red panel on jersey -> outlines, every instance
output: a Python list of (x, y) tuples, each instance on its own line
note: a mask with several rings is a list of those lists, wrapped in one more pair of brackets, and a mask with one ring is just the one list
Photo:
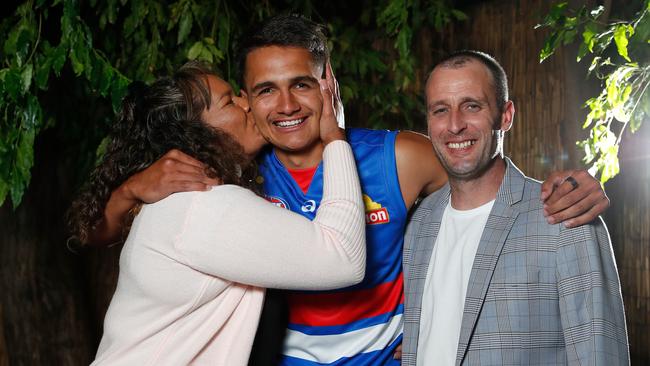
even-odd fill
[(305, 194), (306, 194), (312, 181), (314, 175), (316, 170), (317, 170), (318, 166), (315, 166), (311, 168), (301, 169), (287, 169), (287, 170), (296, 182), (303, 192)]
[(328, 293), (319, 293), (315, 294), (305, 293), (292, 293), (287, 297), (291, 308), (289, 323), (316, 326), (331, 326), (345, 324), (383, 314), (394, 310), (397, 304), (401, 304), (404, 300), (403, 291), (403, 276), (401, 275), (394, 281), (384, 283), (370, 289), (357, 290)]

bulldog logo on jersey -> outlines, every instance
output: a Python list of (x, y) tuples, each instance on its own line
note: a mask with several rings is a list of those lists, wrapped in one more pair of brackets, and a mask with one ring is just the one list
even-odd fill
[(265, 196), (266, 200), (278, 207), (286, 209), (288, 209), (288, 204), (282, 199), (277, 197), (271, 196)]
[(375, 202), (367, 195), (363, 193), (363, 199), (365, 207), (366, 219), (366, 224), (371, 225), (388, 223), (390, 220), (388, 212), (386, 208), (381, 206), (381, 204)]

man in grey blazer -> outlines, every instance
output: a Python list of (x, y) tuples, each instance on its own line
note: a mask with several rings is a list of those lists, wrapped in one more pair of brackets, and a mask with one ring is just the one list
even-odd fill
[[(413, 214), (406, 232), (404, 255), (405, 301), (402, 365), (553, 365), (572, 364), (629, 365), (627, 334), (619, 280), (607, 229), (600, 218), (586, 225), (570, 229), (560, 224), (548, 224), (544, 216), (539, 183), (527, 177), (507, 158), (503, 157), (503, 139), (513, 122), (514, 104), (508, 98), (506, 75), (500, 65), (488, 55), (474, 51), (461, 51), (438, 63), (430, 74), (426, 89), (428, 127), (433, 147), (449, 177), (448, 184), (422, 201)], [(567, 178), (574, 185), (578, 185), (573, 178)]]

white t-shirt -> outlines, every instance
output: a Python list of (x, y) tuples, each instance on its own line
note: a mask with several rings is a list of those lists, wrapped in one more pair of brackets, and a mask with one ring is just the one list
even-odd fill
[(495, 200), (493, 200), (477, 208), (463, 211), (454, 209), (449, 202), (444, 212), (439, 233), (436, 240), (427, 274), (423, 296), (418, 347), (417, 366), (432, 365), (451, 365), (455, 364), (466, 293), (473, 263), (482, 233)]

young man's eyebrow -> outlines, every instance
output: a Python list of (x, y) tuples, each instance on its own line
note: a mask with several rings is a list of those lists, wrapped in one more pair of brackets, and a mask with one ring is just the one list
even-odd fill
[[(318, 84), (318, 79), (310, 75), (301, 75), (290, 79), (289, 82), (291, 84), (295, 84), (301, 82), (308, 82)], [(276, 83), (272, 81), (264, 81), (253, 86), (252, 91), (253, 93), (261, 89), (269, 87), (275, 87)]]
[(318, 79), (310, 75), (302, 75), (291, 79), (291, 83), (294, 84), (298, 82), (310, 82), (318, 84)]
[(273, 87), (275, 85), (273, 82), (269, 81), (265, 81), (257, 84), (253, 86), (252, 91), (255, 92), (255, 91), (269, 87)]

